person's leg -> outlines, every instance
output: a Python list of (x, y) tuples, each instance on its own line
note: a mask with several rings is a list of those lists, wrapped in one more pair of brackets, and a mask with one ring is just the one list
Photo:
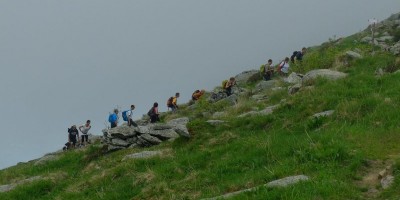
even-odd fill
[(112, 123), (111, 124), (111, 128), (113, 128), (117, 126), (117, 124), (118, 123), (114, 122)]

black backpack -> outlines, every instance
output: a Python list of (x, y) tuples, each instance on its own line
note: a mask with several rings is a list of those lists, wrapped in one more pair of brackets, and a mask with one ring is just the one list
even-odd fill
[(295, 62), (295, 58), (299, 52), (298, 51), (294, 51), (291, 57), (290, 58), (291, 62)]
[(147, 115), (151, 117), (152, 116), (154, 115), (154, 107), (153, 107), (148, 111)]

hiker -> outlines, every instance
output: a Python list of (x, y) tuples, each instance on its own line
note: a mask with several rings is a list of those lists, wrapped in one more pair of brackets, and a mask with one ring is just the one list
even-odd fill
[(79, 139), (79, 132), (74, 124), (73, 126), (70, 127), (72, 128), (68, 128), (68, 133), (69, 133), (68, 137), (68, 141), (71, 145), (73, 149), (75, 147), (77, 142)]
[[(81, 132), (82, 133), (81, 138), (81, 145), (85, 145), (87, 142), (89, 144), (90, 142), (88, 140), (88, 131), (89, 131), (91, 127), (90, 123), (92, 122), (89, 120), (87, 120), (86, 123), (78, 127), (78, 128)], [(86, 140), (86, 143), (85, 142)]]
[(150, 122), (153, 123), (157, 123), (155, 122), (160, 121), (159, 116), (158, 108), (158, 104), (156, 101), (153, 105), (153, 107), (147, 112), (149, 113), (147, 113), (150, 118)]
[(224, 88), (227, 95), (228, 96), (232, 95), (232, 88), (235, 84), (236, 86), (236, 82), (234, 77), (232, 77), (228, 80), (230, 81), (227, 81)]
[(128, 126), (132, 126), (133, 125), (135, 127), (139, 126), (133, 121), (133, 110), (135, 109), (135, 105), (131, 105), (130, 111), (129, 109), (126, 113), (126, 114), (128, 125)]
[(269, 59), (268, 62), (260, 67), (260, 72), (262, 76), (265, 81), (271, 80), (271, 78), (273, 74), (274, 69), (273, 68), (272, 63), (272, 59)]
[(278, 69), (278, 73), (279, 71), (280, 75), (285, 76), (289, 73), (289, 66), (290, 68), (289, 62), (289, 58), (287, 57), (279, 64)]
[(192, 100), (195, 101), (199, 100), (201, 96), (205, 93), (205, 92), (204, 88), (203, 90), (196, 90), (192, 95)]
[(179, 99), (180, 93), (177, 92), (174, 97), (170, 97), (167, 102), (167, 107), (170, 108), (171, 108), (172, 112), (175, 112), (178, 108), (177, 101), (178, 97)]
[(118, 109), (114, 109), (114, 113), (110, 114), (109, 116), (109, 120), (108, 120), (110, 123), (111, 124), (111, 128), (117, 127), (118, 123), (118, 111), (119, 113)]
[(291, 62), (294, 63), (295, 63), (295, 59), (296, 60), (301, 62), (305, 53), (306, 53), (307, 50), (304, 46), (301, 51), (294, 51), (291, 57), (290, 58)]

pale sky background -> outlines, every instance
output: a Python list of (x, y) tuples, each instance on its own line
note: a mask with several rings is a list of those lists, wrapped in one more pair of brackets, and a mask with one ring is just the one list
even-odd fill
[(161, 111), (166, 111), (165, 103), (168, 97), (178, 91), (182, 94), (179, 102), (187, 102), (195, 89), (203, 89), (210, 90), (219, 85), (222, 80), (246, 70), (255, 69), (269, 58), (273, 59), (274, 63), (304, 46), (314, 46), (326, 41), (332, 36), (347, 36), (367, 28), (369, 18), (384, 19), (400, 10), (400, 0), (337, 0), (333, 1), (317, 0), (196, 0), (118, 0), (114, 1), (96, 0), (42, 0), (38, 1), (16, 0), (0, 0), (0, 121), (2, 129), (0, 133), (0, 169), (9, 166), (43, 156), (46, 153), (60, 149), (67, 140), (67, 128), (74, 124), (82, 124), (88, 119), (92, 119), (92, 133), (100, 135), (110, 111), (118, 105), (125, 111), (132, 104), (136, 105), (136, 113), (137, 119), (148, 110), (155, 101), (159, 102)]

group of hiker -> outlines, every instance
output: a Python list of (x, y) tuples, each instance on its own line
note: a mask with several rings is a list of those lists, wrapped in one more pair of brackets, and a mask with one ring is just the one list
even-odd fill
[(273, 63), (272, 59), (269, 59), (266, 64), (261, 65), (260, 68), (260, 72), (263, 78), (263, 79), (267, 81), (271, 79), (275, 71), (276, 72), (282, 76), (286, 76), (288, 75), (290, 66), (289, 61), (292, 63), (299, 62), (301, 62), (307, 50), (304, 46), (301, 51), (294, 51), (291, 56), (291, 58), (287, 57), (282, 61), (275, 67), (271, 64)]
[[(294, 51), (291, 57), (287, 57), (282, 61), (274, 68), (272, 59), (269, 59), (266, 64), (261, 65), (260, 70), (263, 79), (267, 81), (271, 79), (275, 72), (282, 76), (286, 76), (289, 72), (290, 65), (289, 62), (293, 63), (302, 61), (303, 57), (306, 52), (306, 48), (304, 46), (301, 51)], [(88, 132), (91, 128), (90, 124), (90, 120), (87, 120), (86, 123), (77, 128), (75, 124), (70, 128), (68, 128), (68, 142), (64, 148), (76, 147), (78, 141), (81, 146), (89, 143), (88, 138)], [(122, 117), (124, 121), (126, 121), (128, 126), (132, 126), (137, 127), (138, 125), (134, 122), (133, 117), (133, 112), (135, 108), (135, 105), (131, 104), (130, 109), (122, 112)], [(236, 81), (234, 77), (230, 77), (229, 80), (224, 80), (222, 83), (222, 88), (224, 93), (228, 96), (232, 96), (232, 88), (236, 85)], [(158, 108), (159, 104), (155, 102), (147, 114), (150, 118), (150, 123), (155, 123), (160, 121), (159, 112)], [(180, 96), (179, 91), (173, 96), (167, 99), (167, 106), (168, 110), (171, 109), (171, 112), (175, 113), (178, 109), (177, 101)], [(113, 113), (110, 114), (108, 120), (112, 129), (118, 126), (119, 118), (119, 109), (114, 109)], [(204, 89), (200, 90), (195, 90), (192, 95), (191, 101), (193, 102), (197, 101), (204, 95), (205, 91)], [(81, 133), (81, 139), (79, 136), (79, 130)]]
[[(87, 120), (85, 124), (81, 125), (77, 128), (76, 125), (74, 125), (69, 128), (68, 129), (68, 141), (63, 148), (63, 150), (67, 150), (68, 149), (78, 147), (76, 146), (81, 145), (83, 146), (90, 143), (89, 139), (88, 138), (88, 133), (91, 128), (91, 124), (90, 126), (91, 121), (89, 120)], [(79, 132), (81, 132), (81, 135), (79, 135)]]

